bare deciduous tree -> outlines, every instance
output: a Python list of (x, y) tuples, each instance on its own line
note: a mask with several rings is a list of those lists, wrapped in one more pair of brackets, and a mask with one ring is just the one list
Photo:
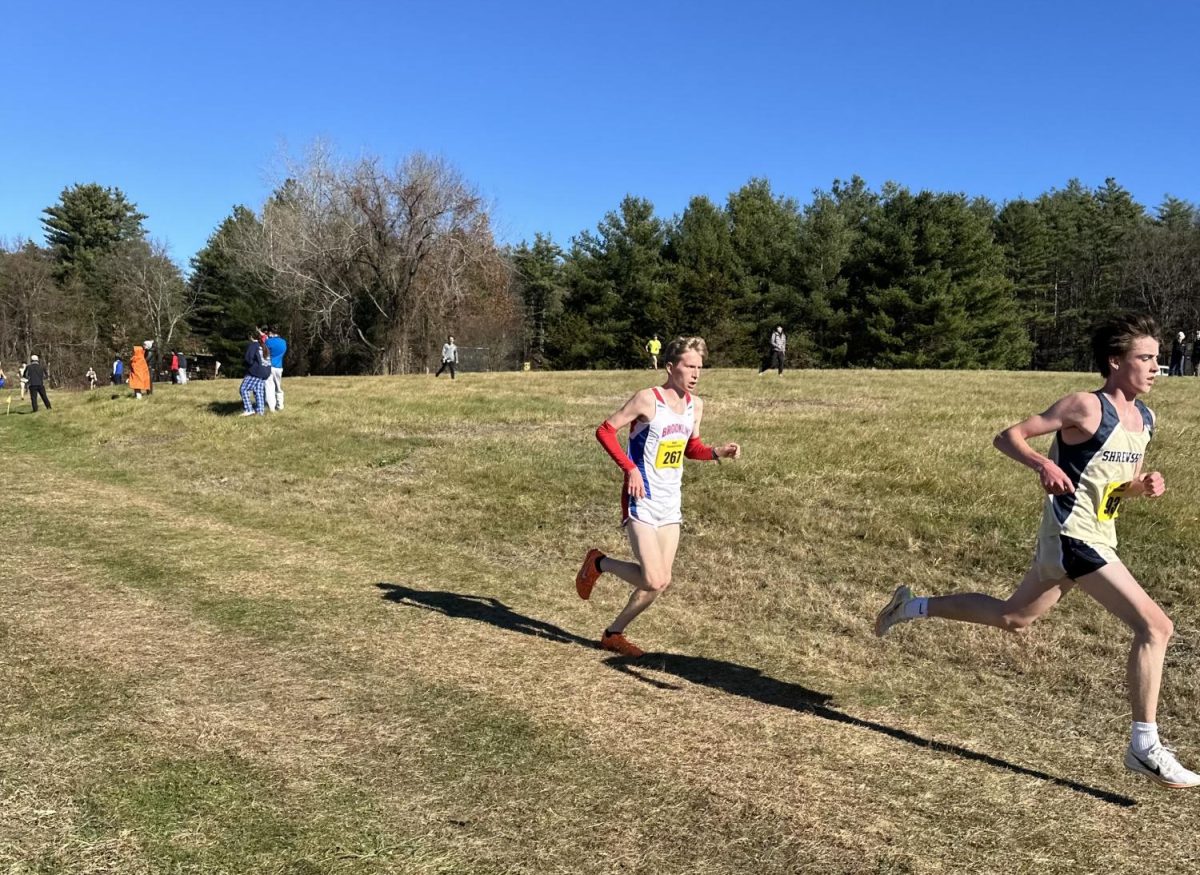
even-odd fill
[(127, 242), (105, 257), (103, 267), (111, 283), (111, 294), (117, 311), (128, 315), (129, 327), (159, 341), (169, 348), (186, 332), (188, 318), (195, 308), (196, 292), (185, 282), (179, 269), (171, 259), (165, 245), (157, 241), (149, 243), (140, 240)]
[(46, 252), (26, 240), (18, 240), (13, 244), (0, 245), (0, 360), (26, 360), (38, 342), (43, 342), (44, 326), (57, 298), (57, 290), (53, 275), (53, 266)]
[(508, 287), (508, 275), (491, 231), (488, 209), (482, 197), (444, 160), (414, 153), (387, 171), (376, 157), (364, 157), (353, 163), (341, 163), (324, 147), (316, 146), (301, 164), (290, 167), (288, 176), (264, 207), (257, 239), (238, 241), (243, 253), (258, 263), (278, 294), (309, 313), (330, 342), (358, 344), (368, 356), (372, 370), (386, 374), (403, 373), (426, 364), (446, 326), (454, 321), (469, 296), (485, 296)]
[(1200, 327), (1200, 238), (1193, 229), (1175, 229), (1149, 224), (1132, 236), (1127, 244), (1122, 263), (1121, 284), (1126, 304), (1156, 314), (1169, 336), (1179, 329), (1195, 330)]

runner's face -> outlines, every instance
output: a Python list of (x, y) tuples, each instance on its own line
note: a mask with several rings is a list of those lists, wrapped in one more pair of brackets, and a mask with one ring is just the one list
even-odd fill
[(1155, 339), (1150, 337), (1137, 338), (1130, 350), (1119, 358), (1113, 360), (1118, 366), (1113, 372), (1120, 385), (1132, 390), (1135, 394), (1143, 394), (1150, 391), (1158, 371), (1159, 342)]
[(694, 391), (703, 367), (703, 360), (700, 354), (693, 350), (686, 350), (678, 362), (667, 365), (669, 381), (676, 389), (690, 392)]

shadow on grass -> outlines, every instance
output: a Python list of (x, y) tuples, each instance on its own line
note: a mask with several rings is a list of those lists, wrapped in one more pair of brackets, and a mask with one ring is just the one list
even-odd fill
[(661, 689), (679, 689), (677, 685), (663, 682), (643, 674), (646, 670), (665, 673), (695, 684), (706, 686), (766, 704), (812, 715), (830, 721), (872, 731), (915, 746), (977, 762), (1017, 774), (1042, 780), (1092, 797), (1107, 803), (1128, 807), (1137, 805), (1134, 799), (1026, 767), (955, 745), (929, 739), (898, 728), (852, 716), (828, 706), (831, 697), (796, 684), (765, 676), (759, 670), (726, 661), (668, 653), (648, 653), (645, 657), (634, 659), (618, 656), (605, 660), (608, 666)]
[[(709, 687), (771, 706), (783, 708), (881, 734), (917, 747), (951, 755), (1050, 783), (1124, 808), (1137, 805), (1134, 799), (1013, 763), (955, 745), (933, 740), (884, 724), (852, 716), (829, 706), (832, 697), (797, 684), (765, 676), (760, 670), (727, 661), (669, 653), (649, 653), (640, 658), (615, 656), (605, 660), (606, 665), (660, 689), (679, 690), (679, 685), (654, 678), (645, 672), (660, 672), (690, 683)], [(438, 612), (450, 617), (476, 620), (504, 629), (568, 644), (576, 644), (592, 649), (596, 643), (549, 623), (522, 615), (495, 598), (444, 591), (420, 590), (388, 582), (376, 583), (385, 599), (399, 604)]]
[(211, 413), (220, 416), (231, 416), (241, 414), (244, 408), (242, 403), (239, 399), (238, 401), (213, 401), (208, 404), (208, 408)]
[(432, 590), (419, 590), (388, 582), (382, 582), (375, 585), (383, 592), (383, 598), (400, 604), (435, 611), (450, 617), (475, 620), (507, 630), (543, 638), (566, 644), (576, 644), (587, 647), (594, 647), (596, 642), (568, 632), (557, 626), (519, 614), (497, 599), (491, 597)]

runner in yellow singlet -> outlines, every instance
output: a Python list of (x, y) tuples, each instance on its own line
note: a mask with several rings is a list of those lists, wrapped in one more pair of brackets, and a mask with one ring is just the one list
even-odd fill
[[(996, 436), (995, 447), (1016, 461), (1036, 471), (1046, 495), (1033, 563), (1019, 586), (1005, 601), (976, 592), (918, 599), (907, 586), (900, 586), (876, 617), (875, 634), (882, 637), (897, 623), (926, 618), (939, 618), (989, 625), (1013, 632), (1021, 632), (1046, 613), (1076, 585), (1132, 629), (1134, 637), (1127, 668), (1128, 693), (1133, 715), (1132, 739), (1123, 759), (1127, 768), (1173, 789), (1200, 786), (1200, 776), (1184, 767), (1158, 737), (1156, 714), (1164, 657), (1174, 626), (1160, 606), (1148, 595), (1118, 557), (1115, 520), (1126, 500), (1138, 496), (1161, 497), (1166, 485), (1160, 472), (1142, 473), (1145, 452), (1156, 425), (1154, 414), (1137, 397), (1149, 391), (1158, 372), (1159, 328), (1148, 316), (1126, 315), (1105, 322), (1093, 336), (1093, 352), (1105, 385), (1098, 391), (1074, 393), (1058, 400), (1045, 411), (1012, 426)], [(1056, 433), (1049, 458), (1029, 447), (1029, 438)]]
[(658, 370), (658, 358), (661, 351), (662, 345), (657, 334), (655, 334), (650, 341), (646, 344), (645, 348), (650, 356), (653, 370)]

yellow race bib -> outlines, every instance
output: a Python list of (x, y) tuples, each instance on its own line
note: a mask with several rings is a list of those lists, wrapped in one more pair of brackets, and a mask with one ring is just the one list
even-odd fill
[(663, 441), (659, 443), (655, 464), (655, 468), (680, 468), (682, 464), (686, 442), (684, 439)]
[(1128, 482), (1112, 482), (1105, 488), (1097, 510), (1097, 519), (1101, 521), (1109, 521), (1115, 519), (1119, 514), (1119, 505), (1128, 485)]

